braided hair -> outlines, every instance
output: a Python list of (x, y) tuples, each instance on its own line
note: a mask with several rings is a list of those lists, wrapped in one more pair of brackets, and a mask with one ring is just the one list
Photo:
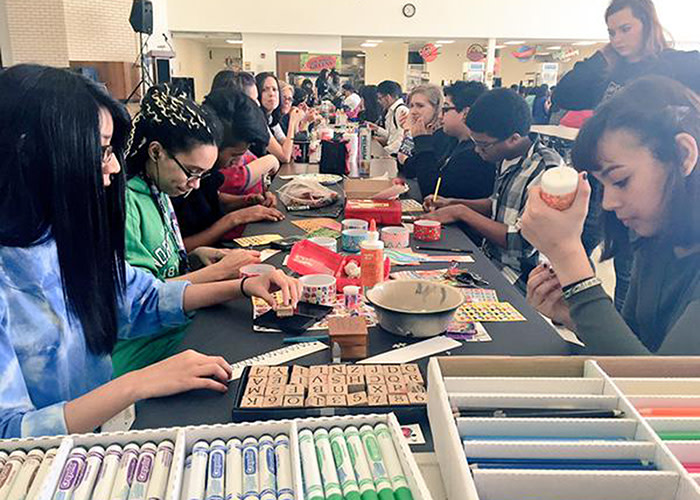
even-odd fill
[(187, 97), (185, 93), (177, 91), (167, 84), (161, 84), (150, 88), (142, 100), (140, 110), (133, 121), (132, 134), (128, 144), (127, 161), (127, 176), (131, 178), (143, 172), (146, 164), (149, 144), (157, 141), (170, 155), (189, 150), (198, 145), (218, 145), (221, 140), (221, 124), (214, 114), (204, 109)]

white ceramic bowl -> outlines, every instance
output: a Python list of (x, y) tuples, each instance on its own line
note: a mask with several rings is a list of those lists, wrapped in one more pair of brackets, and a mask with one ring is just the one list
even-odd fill
[(384, 329), (394, 334), (411, 337), (430, 337), (438, 335), (446, 330), (456, 310), (465, 301), (462, 293), (457, 289), (451, 286), (423, 280), (399, 280), (384, 282), (374, 287), (367, 292), (367, 299), (375, 306), (380, 326)]

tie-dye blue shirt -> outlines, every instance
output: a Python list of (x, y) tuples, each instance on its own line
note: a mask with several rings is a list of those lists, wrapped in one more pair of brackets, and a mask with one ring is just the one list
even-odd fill
[[(61, 282), (56, 244), (52, 238), (31, 248), (0, 247), (0, 438), (63, 434), (67, 433), (64, 411), (64, 403), (83, 395), (110, 380), (112, 372), (110, 356), (96, 356), (88, 350), (82, 328), (76, 317), (67, 311)], [(119, 338), (125, 339), (156, 334), (186, 322), (187, 318), (183, 308), (183, 294), (188, 283), (181, 281), (163, 283), (149, 274), (126, 265), (127, 288), (118, 310)]]

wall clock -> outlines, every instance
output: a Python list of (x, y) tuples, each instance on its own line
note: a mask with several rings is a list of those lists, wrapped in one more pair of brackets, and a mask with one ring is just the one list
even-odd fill
[(402, 11), (404, 16), (408, 18), (410, 18), (414, 16), (416, 12), (416, 9), (415, 5), (411, 3), (406, 3), (403, 7)]

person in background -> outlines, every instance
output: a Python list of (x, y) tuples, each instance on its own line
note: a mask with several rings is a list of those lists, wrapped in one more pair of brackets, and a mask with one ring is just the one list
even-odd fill
[(311, 80), (306, 77), (302, 82), (301, 87), (306, 93), (306, 101), (307, 106), (312, 107), (316, 105), (315, 89), (313, 84)]
[(357, 118), (360, 112), (362, 100), (362, 98), (358, 95), (351, 82), (347, 82), (342, 85), (343, 102), (343, 106), (346, 110), (348, 118), (353, 119)]
[(270, 139), (268, 145), (268, 151), (272, 154), (282, 163), (291, 163), (294, 144), (294, 136), (303, 115), (299, 110), (293, 108), (290, 112), (290, 120), (288, 129), (286, 135), (280, 125), (281, 112), (280, 107), (280, 102), (279, 81), (273, 73), (266, 72), (255, 75), (258, 91), (260, 104), (265, 114), (270, 132)]
[(285, 82), (280, 82), (280, 128), (286, 138), (286, 136), (289, 129), (290, 114), (293, 107), (295, 88), (291, 85)]
[(66, 70), (34, 65), (18, 65), (0, 72), (0, 190), (5, 194), (0, 200), (0, 325), (0, 439), (91, 432), (134, 403), (147, 398), (162, 397), (200, 388), (225, 393), (232, 372), (228, 361), (188, 350), (155, 364), (113, 379), (110, 353), (117, 340), (151, 336), (186, 323), (192, 311), (233, 299), (254, 294), (277, 306), (270, 292), (281, 286), (285, 304), (295, 304), (299, 298), (300, 284), (279, 271), (260, 277), (200, 284), (183, 281), (162, 282), (148, 273), (133, 268), (125, 261), (124, 202), (125, 178), (120, 166), (130, 129), (128, 112), (95, 83)]
[[(192, 283), (206, 283), (238, 278), (240, 268), (245, 265), (259, 262), (259, 253), (242, 250), (223, 250), (207, 247), (198, 247), (187, 254), (170, 199), (198, 188), (201, 177), (209, 173), (217, 157), (220, 125), (213, 114), (204, 110), (183, 95), (178, 95), (167, 85), (158, 85), (150, 88), (142, 101), (140, 110), (134, 121), (134, 133), (127, 157), (126, 222), (126, 261), (135, 268), (143, 269), (161, 280), (186, 280)], [(113, 374), (117, 376), (152, 364), (175, 354), (184, 335), (184, 327), (165, 330), (155, 337), (118, 340), (112, 352)], [(193, 271), (191, 264), (197, 265), (200, 269)]]
[[(698, 326), (700, 322), (700, 169), (698, 165), (700, 137), (700, 100), (696, 94), (673, 80), (658, 76), (649, 76), (631, 83), (601, 106), (580, 132), (572, 152), (574, 164), (582, 173), (576, 198), (570, 209), (562, 211), (551, 209), (541, 200), (538, 188), (533, 189), (522, 219), (522, 234), (549, 258), (552, 267), (541, 267), (532, 273), (528, 285), (528, 300), (544, 314), (574, 329), (590, 353), (606, 355), (695, 355), (700, 353)], [(590, 187), (587, 178), (591, 174), (603, 184), (603, 207), (605, 211), (605, 241), (603, 258), (609, 258), (631, 244), (634, 255), (630, 286), (622, 313), (618, 313), (597, 279), (583, 248), (580, 237), (587, 209)]]
[(328, 74), (328, 70), (324, 68), (320, 71), (318, 76), (315, 82), (316, 95), (320, 103), (325, 99), (328, 92), (329, 83)]
[[(431, 210), (454, 204), (460, 204), (463, 200), (486, 199), (493, 193), (495, 174), (495, 165), (486, 161), (477, 153), (465, 121), (471, 108), (480, 96), (487, 92), (486, 86), (479, 82), (467, 82), (459, 81), (445, 88), (445, 101), (442, 111), (442, 129), (432, 134), (425, 133), (419, 121), (412, 126), (412, 134), (416, 134), (415, 139), (416, 146), (414, 156), (409, 160), (416, 171), (419, 185), (426, 209)], [(469, 228), (465, 228), (470, 236), (478, 243), (482, 238)], [(442, 178), (437, 201), (433, 196), (439, 178)]]
[(330, 100), (335, 101), (341, 91), (341, 83), (340, 76), (335, 68), (332, 68), (328, 76), (328, 94)]
[[(613, 0), (606, 9), (605, 18), (611, 42), (586, 60), (576, 64), (572, 70), (562, 77), (553, 96), (553, 102), (563, 109), (576, 111), (593, 109), (611, 97), (628, 83), (639, 77), (653, 74), (667, 76), (680, 82), (696, 92), (700, 92), (700, 55), (697, 51), (687, 52), (673, 50), (665, 35), (665, 31), (660, 22), (652, 0)], [(629, 283), (632, 264), (632, 249), (617, 251), (614, 263), (616, 276), (615, 305), (622, 312)], [(645, 98), (638, 105), (647, 105)]]
[(470, 109), (466, 121), (476, 151), (484, 161), (498, 165), (494, 193), (488, 198), (473, 200), (462, 200), (458, 203), (438, 208), (428, 214), (425, 218), (443, 223), (462, 222), (485, 239), (483, 250), (501, 270), (506, 278), (524, 293), (529, 274), (538, 265), (539, 253), (521, 234), (518, 221), (523, 212), (530, 187), (538, 184), (542, 174), (549, 168), (563, 165), (563, 161), (557, 152), (544, 146), (538, 135), (530, 133), (531, 113), (524, 99), (509, 89), (496, 89), (482, 95)]
[(251, 73), (241, 71), (223, 70), (217, 73), (213, 79), (210, 92), (223, 88), (236, 89), (240, 89), (249, 97), (258, 103), (258, 91), (255, 79)]
[[(397, 155), (399, 174), (405, 178), (416, 178), (416, 168), (412, 161), (414, 150), (414, 139), (411, 133), (411, 128), (415, 128), (417, 132), (432, 136), (440, 130), (442, 109), (444, 98), (440, 87), (430, 84), (416, 86), (409, 94), (408, 99), (409, 112), (403, 124), (406, 131)], [(444, 135), (440, 133), (439, 137), (444, 139)]]
[(377, 86), (373, 85), (366, 85), (361, 87), (359, 93), (362, 100), (361, 105), (361, 109), (359, 116), (360, 121), (372, 123), (379, 125), (382, 121), (381, 105), (379, 103), (377, 91)]
[(261, 109), (238, 89), (220, 89), (206, 96), (203, 104), (206, 110), (216, 115), (223, 125), (223, 138), (214, 169), (201, 183), (200, 188), (185, 196), (172, 199), (187, 251), (202, 246), (218, 245), (222, 240), (227, 240), (240, 236), (248, 223), (264, 221), (279, 221), (285, 217), (275, 208), (276, 200), (274, 194), (264, 189), (264, 179), (267, 174), (275, 172), (280, 164), (272, 154), (259, 158), (251, 157), (250, 149), (256, 144), (264, 144), (269, 138), (268, 126), (260, 119)]
[(543, 84), (535, 89), (535, 99), (533, 105), (533, 125), (545, 125), (549, 124), (552, 104), (548, 84)]
[(409, 113), (408, 107), (403, 103), (401, 86), (397, 82), (386, 80), (377, 85), (377, 95), (379, 103), (384, 112), (384, 126), (380, 127), (368, 122), (371, 128), (376, 132), (377, 140), (383, 145), (386, 152), (391, 155), (396, 155), (403, 140), (404, 132), (401, 123)]

